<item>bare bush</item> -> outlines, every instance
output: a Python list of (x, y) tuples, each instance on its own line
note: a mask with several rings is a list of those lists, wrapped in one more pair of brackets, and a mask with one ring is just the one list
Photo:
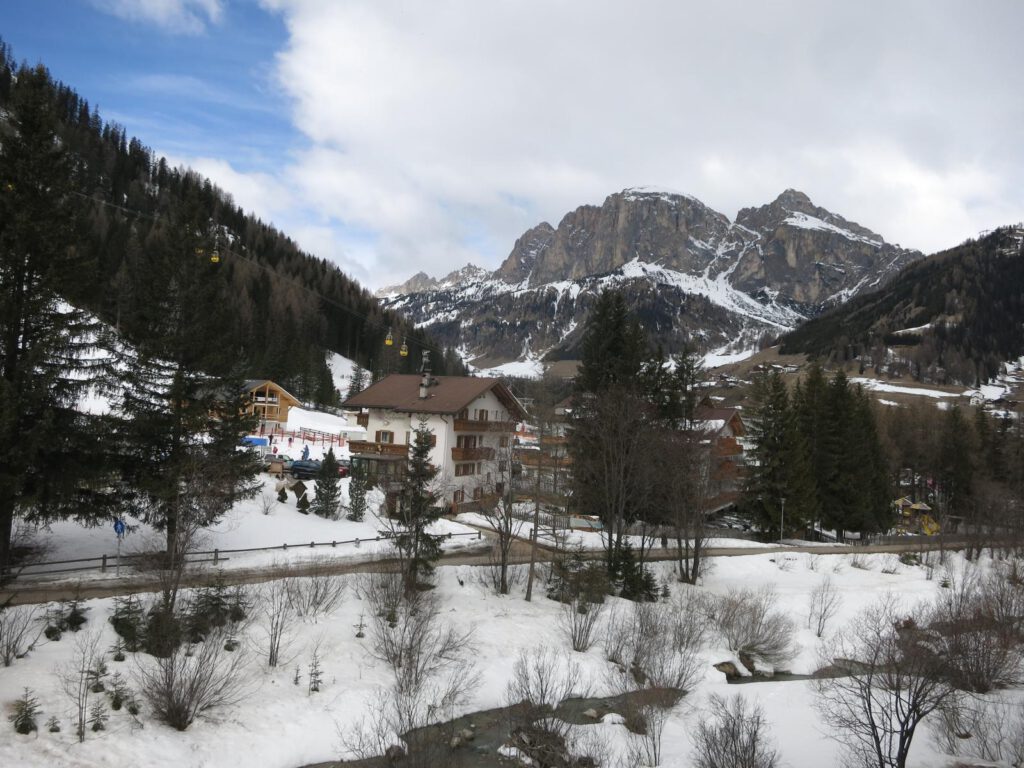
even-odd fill
[(38, 639), (44, 628), (37, 623), (38, 609), (33, 606), (9, 606), (0, 609), (0, 659), (5, 667), (11, 666), (14, 660), (23, 656)]
[(194, 645), (178, 646), (166, 657), (140, 662), (137, 672), (137, 684), (156, 718), (180, 731), (186, 730), (199, 714), (214, 707), (225, 706), (239, 701), (247, 692), (245, 673), (247, 658), (241, 650), (230, 652), (224, 650), (224, 643), (220, 633), (215, 633), (202, 642)]
[(817, 637), (823, 637), (828, 624), (838, 611), (841, 605), (841, 598), (837, 589), (830, 577), (826, 576), (823, 581), (812, 589), (809, 599), (809, 605), (808, 628), (814, 630)]
[(709, 700), (710, 717), (698, 724), (695, 742), (694, 761), (696, 768), (774, 768), (780, 764), (777, 751), (768, 744), (768, 726), (763, 709), (759, 705), (749, 706), (741, 694), (729, 700), (714, 695)]
[(566, 654), (546, 645), (541, 645), (529, 650), (521, 650), (513, 667), (513, 675), (506, 688), (506, 698), (510, 705), (525, 703), (539, 716), (555, 711), (564, 700), (574, 697), (586, 697), (590, 688), (584, 681), (580, 665)]
[(323, 570), (315, 570), (310, 575), (288, 579), (287, 583), (288, 597), (291, 609), (297, 616), (305, 621), (312, 620), (315, 624), (319, 617), (332, 613), (341, 604), (345, 589), (345, 582), (341, 576), (329, 573), (324, 567)]
[(595, 632), (600, 622), (606, 604), (602, 602), (593, 602), (587, 593), (581, 592), (563, 603), (560, 623), (569, 640), (574, 651), (584, 652), (590, 648), (595, 638)]
[(539, 765), (562, 765), (569, 750), (573, 727), (559, 716), (559, 708), (568, 698), (588, 696), (588, 685), (583, 678), (580, 665), (571, 659), (568, 654), (547, 646), (540, 646), (521, 651), (513, 667), (513, 675), (506, 689), (514, 743)]
[(410, 594), (397, 605), (391, 613), (373, 615), (371, 622), (374, 642), (371, 653), (388, 664), (394, 671), (396, 691), (404, 694), (419, 690), (427, 680), (437, 677), (444, 670), (458, 668), (474, 650), (472, 629), (462, 632), (441, 622), (437, 600), (429, 593), (420, 592)]
[(613, 689), (623, 692), (641, 689), (668, 689), (685, 692), (695, 684), (700, 668), (697, 654), (703, 643), (705, 632), (702, 607), (695, 593), (689, 590), (679, 593), (670, 603), (631, 603), (628, 608), (616, 610), (611, 615), (605, 635), (605, 649), (607, 658), (617, 664), (618, 668), (611, 681)]
[(257, 594), (253, 614), (259, 618), (255, 623), (256, 634), (260, 636), (256, 644), (257, 652), (266, 657), (268, 666), (272, 668), (288, 663), (282, 654), (286, 653), (294, 634), (294, 622), (296, 615), (292, 602), (292, 594), (291, 579), (280, 579), (263, 584)]
[(976, 698), (965, 702), (963, 706), (946, 708), (941, 711), (941, 726), (937, 729), (944, 751), (950, 754), (1016, 766), (1024, 765), (1024, 711), (1019, 702)]
[(65, 664), (57, 668), (57, 675), (63, 691), (73, 704), (75, 716), (76, 736), (80, 742), (84, 742), (89, 712), (88, 701), (96, 678), (94, 672), (103, 661), (104, 655), (100, 648), (101, 635), (96, 631), (77, 633), (72, 658)]
[(816, 680), (817, 705), (834, 738), (846, 745), (857, 765), (890, 768), (904, 766), (917, 727), (924, 718), (940, 708), (957, 706), (958, 692), (948, 673), (948, 657), (940, 634), (927, 627), (928, 609), (919, 606), (912, 610), (904, 609), (894, 596), (888, 595), (864, 611), (848, 626), (832, 638), (829, 656), (845, 675)]
[(856, 569), (868, 571), (872, 570), (872, 564), (869, 556), (860, 553), (851, 554), (849, 561), (850, 566)]
[(382, 570), (364, 573), (359, 578), (357, 589), (360, 598), (365, 600), (370, 604), (371, 614), (378, 616), (393, 617), (405, 596), (405, 583), (401, 572), (397, 570)]
[(790, 661), (796, 654), (793, 638), (795, 630), (793, 623), (784, 613), (773, 608), (775, 601), (774, 587), (768, 586), (757, 591), (749, 590), (730, 590), (728, 594), (709, 603), (709, 618), (731, 651), (775, 667)]
[(1019, 618), (1013, 615), (1018, 608), (1012, 586), (1008, 589), (1001, 583), (997, 574), (983, 580), (972, 567), (966, 570), (947, 569), (948, 588), (942, 591), (929, 620), (931, 628), (940, 634), (949, 660), (948, 671), (950, 678), (958, 688), (976, 693), (983, 693), (1016, 683), (1021, 677), (1024, 662), (1017, 625)]

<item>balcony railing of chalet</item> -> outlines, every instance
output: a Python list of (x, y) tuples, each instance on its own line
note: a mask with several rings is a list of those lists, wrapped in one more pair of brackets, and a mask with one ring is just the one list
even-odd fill
[(557, 456), (545, 455), (541, 456), (538, 451), (520, 451), (516, 453), (518, 460), (525, 466), (531, 468), (535, 468), (542, 465), (544, 469), (550, 469), (555, 467), (564, 468), (572, 466), (572, 459), (568, 456)]
[(454, 421), (454, 430), (457, 432), (513, 432), (515, 429), (515, 423), (508, 421), (499, 421), (479, 420), (456, 418)]
[(456, 447), (451, 448), (453, 461), (477, 461), (492, 460), (495, 455), (495, 449), (492, 447), (470, 447), (468, 448)]
[(407, 457), (408, 455), (408, 446), (404, 444), (381, 443), (368, 441), (356, 441), (354, 440), (349, 442), (350, 452), (354, 454), (377, 454), (381, 455)]

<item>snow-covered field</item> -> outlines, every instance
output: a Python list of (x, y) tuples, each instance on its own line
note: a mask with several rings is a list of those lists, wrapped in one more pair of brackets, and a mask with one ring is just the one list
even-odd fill
[[(210, 711), (182, 733), (154, 721), (144, 707), (137, 724), (126, 713), (114, 712), (105, 732), (89, 733), (84, 744), (78, 744), (70, 731), (71, 704), (61, 692), (55, 669), (70, 659), (76, 638), (68, 632), (58, 643), (41, 639), (27, 657), (0, 671), (0, 700), (9, 705), (27, 685), (39, 699), (42, 710), (39, 735), (19, 736), (6, 723), (0, 743), (0, 765), (45, 768), (52, 766), (258, 766), (288, 768), (347, 756), (341, 735), (352, 730), (377, 692), (391, 682), (389, 669), (371, 654), (372, 634), (357, 640), (355, 627), (368, 608), (357, 595), (355, 576), (349, 578), (343, 605), (314, 625), (297, 623), (298, 631), (287, 647), (288, 664), (270, 670), (248, 643), (252, 663), (245, 672), (249, 693), (240, 703)], [(798, 626), (799, 652), (790, 668), (796, 674), (817, 669), (820, 642), (807, 627), (808, 593), (828, 576), (841, 592), (841, 612), (828, 628), (835, 633), (857, 612), (885, 593), (896, 592), (907, 602), (933, 597), (940, 588), (938, 579), (928, 580), (922, 567), (898, 565), (892, 555), (860, 555), (860, 567), (853, 567), (850, 555), (756, 554), (715, 560), (699, 589), (720, 595), (731, 589), (774, 584), (778, 603)], [(464, 712), (501, 706), (517, 653), (545, 644), (561, 648), (582, 665), (596, 695), (604, 695), (607, 665), (599, 643), (585, 653), (572, 653), (559, 625), (560, 605), (545, 598), (542, 589), (531, 604), (524, 601), (522, 580), (508, 597), (495, 596), (483, 581), (483, 570), (460, 566), (438, 568), (436, 592), (443, 618), (462, 629), (473, 629), (477, 650), (472, 656), (481, 678)], [(690, 766), (693, 733), (708, 695), (741, 693), (763, 704), (774, 739), (788, 768), (817, 768), (840, 765), (840, 747), (832, 741), (813, 708), (813, 686), (805, 680), (730, 686), (712, 665), (733, 656), (713, 638), (702, 651), (704, 670), (702, 682), (675, 707), (664, 733), (663, 766)], [(102, 633), (102, 648), (112, 645), (116, 638), (107, 620), (113, 605), (111, 599), (87, 601), (88, 622), (82, 631)], [(293, 685), (295, 667), (305, 676), (313, 646), (319, 642), (325, 685), (322, 692), (308, 695), (305, 685)], [(925, 729), (915, 739), (910, 768), (946, 765)], [(126, 662), (108, 664), (131, 680), (140, 663), (130, 655)], [(604, 730), (617, 739), (625, 739), (623, 726), (603, 724), (586, 727)], [(50, 734), (42, 725), (52, 714), (62, 722), (62, 733)], [(658, 575), (671, 580), (671, 565), (659, 564)], [(672, 583), (673, 591), (693, 588)], [(625, 602), (611, 597), (612, 608)]]

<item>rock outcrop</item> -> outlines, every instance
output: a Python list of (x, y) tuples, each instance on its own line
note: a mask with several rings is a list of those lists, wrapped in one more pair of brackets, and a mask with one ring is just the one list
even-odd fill
[(787, 190), (768, 205), (740, 210), (735, 222), (691, 196), (639, 187), (611, 195), (600, 205), (584, 205), (565, 215), (556, 228), (544, 222), (522, 234), (501, 266), (492, 273), (470, 265), (437, 281), (420, 272), (404, 284), (378, 292), (387, 306), (402, 310), (444, 342), (459, 347), (467, 359), (494, 363), (541, 357), (573, 357), (589, 307), (602, 289), (613, 285), (623, 291), (653, 338), (671, 353), (695, 338), (706, 350), (728, 344), (753, 345), (761, 335), (778, 335), (826, 308), (882, 284), (921, 253), (893, 246), (872, 231), (819, 207), (800, 191)]

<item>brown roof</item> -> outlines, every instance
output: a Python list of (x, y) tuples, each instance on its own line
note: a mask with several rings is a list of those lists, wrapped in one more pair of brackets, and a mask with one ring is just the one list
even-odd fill
[(732, 408), (718, 408), (703, 406), (698, 406), (694, 411), (694, 421), (714, 421), (719, 420), (729, 424), (734, 418), (739, 419), (739, 430), (741, 437), (745, 430), (741, 415), (738, 409)]
[(356, 408), (384, 408), (400, 412), (420, 413), (456, 414), (468, 406), (479, 396), (491, 390), (509, 411), (515, 420), (523, 420), (527, 415), (525, 409), (500, 379), (451, 376), (432, 376), (433, 385), (428, 389), (428, 397), (424, 400), (419, 398), (420, 375), (392, 374), (345, 401), (344, 406)]

